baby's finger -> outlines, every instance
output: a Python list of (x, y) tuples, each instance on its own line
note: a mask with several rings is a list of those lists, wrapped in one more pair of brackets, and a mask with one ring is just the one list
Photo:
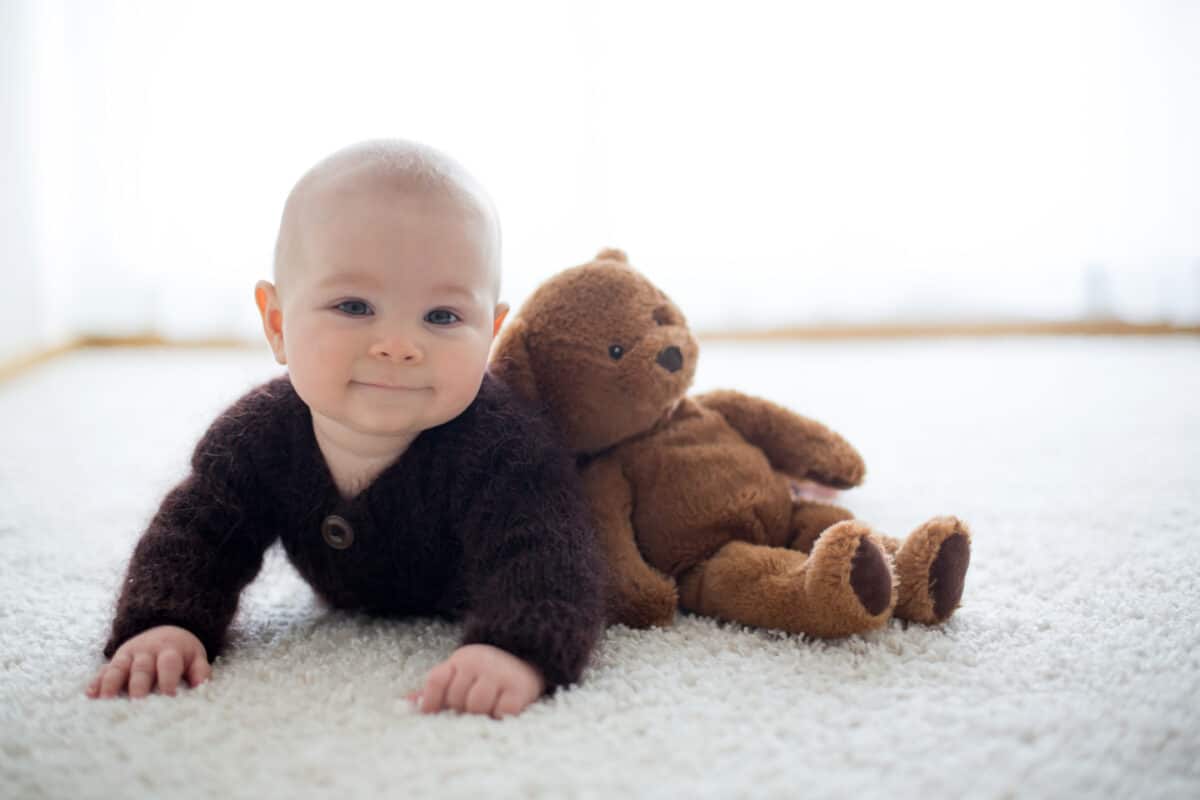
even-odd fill
[(477, 675), (458, 672), (455, 676), (447, 690), (445, 703), (447, 708), (461, 712), (466, 710), (466, 698), (470, 689), (474, 686), (478, 679)]
[(527, 703), (522, 702), (522, 700), (517, 694), (510, 690), (506, 690), (501, 692), (497, 699), (493, 716), (498, 719), (507, 716), (517, 715), (526, 707)]
[(492, 682), (480, 679), (476, 681), (467, 694), (465, 702), (465, 709), (468, 713), (479, 714), (492, 714), (497, 698), (500, 692), (500, 687)]
[(453, 665), (443, 663), (431, 670), (427, 677), (425, 688), (421, 692), (422, 699), (420, 708), (423, 713), (436, 713), (443, 708), (446, 691), (457, 672)]
[(88, 686), (89, 693), (98, 693), (101, 683), (103, 677), (108, 668), (109, 664), (106, 662), (98, 669)]
[(103, 698), (115, 697), (125, 685), (132, 659), (126, 653), (115, 656), (105, 670), (101, 683), (99, 696)]
[(155, 675), (155, 662), (153, 653), (143, 651), (138, 653), (134, 656), (128, 691), (131, 698), (140, 698), (146, 696), (153, 687)]
[(210, 678), (211, 676), (211, 667), (206, 658), (197, 655), (192, 658), (187, 670), (187, 679), (190, 686), (194, 688)]
[(179, 652), (172, 648), (165, 648), (158, 654), (157, 663), (158, 684), (160, 693), (174, 696), (183, 671), (183, 659)]

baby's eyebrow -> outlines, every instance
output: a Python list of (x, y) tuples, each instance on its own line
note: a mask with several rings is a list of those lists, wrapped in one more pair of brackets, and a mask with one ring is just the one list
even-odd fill
[[(379, 289), (383, 288), (383, 282), (375, 276), (369, 273), (356, 272), (351, 270), (344, 270), (329, 274), (317, 283), (317, 290), (323, 290), (338, 286), (348, 285), (361, 286)], [(432, 294), (439, 296), (453, 295), (470, 302), (478, 301), (478, 293), (465, 285), (454, 283), (444, 283), (432, 287)]]
[(349, 271), (341, 271), (332, 273), (321, 280), (317, 285), (317, 289), (323, 289), (338, 285), (352, 284), (357, 285), (365, 285), (375, 287), (380, 287), (381, 283), (374, 275)]
[(451, 294), (452, 295), (459, 295), (465, 298), (472, 300), (476, 299), (476, 293), (468, 288), (458, 284), (441, 284), (433, 287), (433, 293), (439, 295)]

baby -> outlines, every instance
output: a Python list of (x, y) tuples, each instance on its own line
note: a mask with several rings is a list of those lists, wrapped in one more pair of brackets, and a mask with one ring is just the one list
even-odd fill
[(245, 585), (258, 573), (265, 549), (278, 539), (298, 571), (330, 606), (389, 615), (441, 615), (465, 620), (464, 643), (426, 676), (423, 687), (409, 695), (427, 714), (445, 709), (499, 716), (517, 714), (545, 692), (578, 679), (602, 627), (601, 570), (595, 534), (571, 459), (542, 420), (485, 372), (489, 349), (508, 307), (499, 301), (499, 226), (489, 198), (461, 166), (432, 148), (404, 141), (372, 141), (340, 150), (305, 173), (286, 200), (275, 251), (275, 284), (261, 280), (254, 291), (267, 341), (287, 373), (249, 392), (214, 422), (193, 452), (191, 473), (164, 500), (132, 555), (102, 667), (86, 690), (90, 697), (145, 696), (154, 689), (172, 696), (183, 677), (193, 687), (208, 678)]

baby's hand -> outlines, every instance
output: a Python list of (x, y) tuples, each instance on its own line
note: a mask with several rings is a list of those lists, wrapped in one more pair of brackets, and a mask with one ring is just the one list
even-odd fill
[(445, 661), (430, 671), (423, 689), (409, 697), (416, 700), (422, 713), (434, 713), (446, 709), (469, 713), (486, 714), (498, 719), (504, 715), (517, 715), (541, 695), (545, 688), (545, 682), (539, 671), (527, 662), (499, 648), (484, 643), (461, 646)]
[(181, 678), (184, 674), (193, 688), (211, 676), (211, 669), (204, 646), (194, 634), (178, 626), (163, 625), (151, 628), (127, 640), (116, 650), (111, 661), (102, 667), (87, 688), (87, 695), (92, 698), (113, 698), (127, 685), (130, 698), (144, 697), (156, 686), (161, 693), (173, 696)]

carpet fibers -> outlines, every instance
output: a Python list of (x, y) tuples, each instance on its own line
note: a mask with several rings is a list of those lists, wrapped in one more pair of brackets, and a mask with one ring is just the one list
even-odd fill
[(164, 493), (182, 477), (192, 445), (217, 412), (247, 388), (279, 370), (265, 353), (247, 351), (99, 350), (71, 353), (0, 386), (0, 797), (644, 797), (1200, 797), (1200, 340), (1065, 338), (705, 346), (695, 388), (731, 387), (773, 399), (828, 423), (860, 448), (869, 466), (867, 482), (840, 500), (878, 530), (901, 536), (932, 515), (954, 513), (972, 525), (975, 546), (961, 609), (943, 629), (901, 625), (835, 642), (818, 642), (686, 616), (666, 630), (609, 629), (581, 683), (507, 721), (414, 713), (403, 698), (456, 645), (458, 626), (430, 619), (387, 621), (323, 610), (277, 549), (243, 596), (229, 651), (216, 662), (211, 682), (173, 697), (89, 701), (83, 689), (98, 666), (117, 586), (132, 547)]

